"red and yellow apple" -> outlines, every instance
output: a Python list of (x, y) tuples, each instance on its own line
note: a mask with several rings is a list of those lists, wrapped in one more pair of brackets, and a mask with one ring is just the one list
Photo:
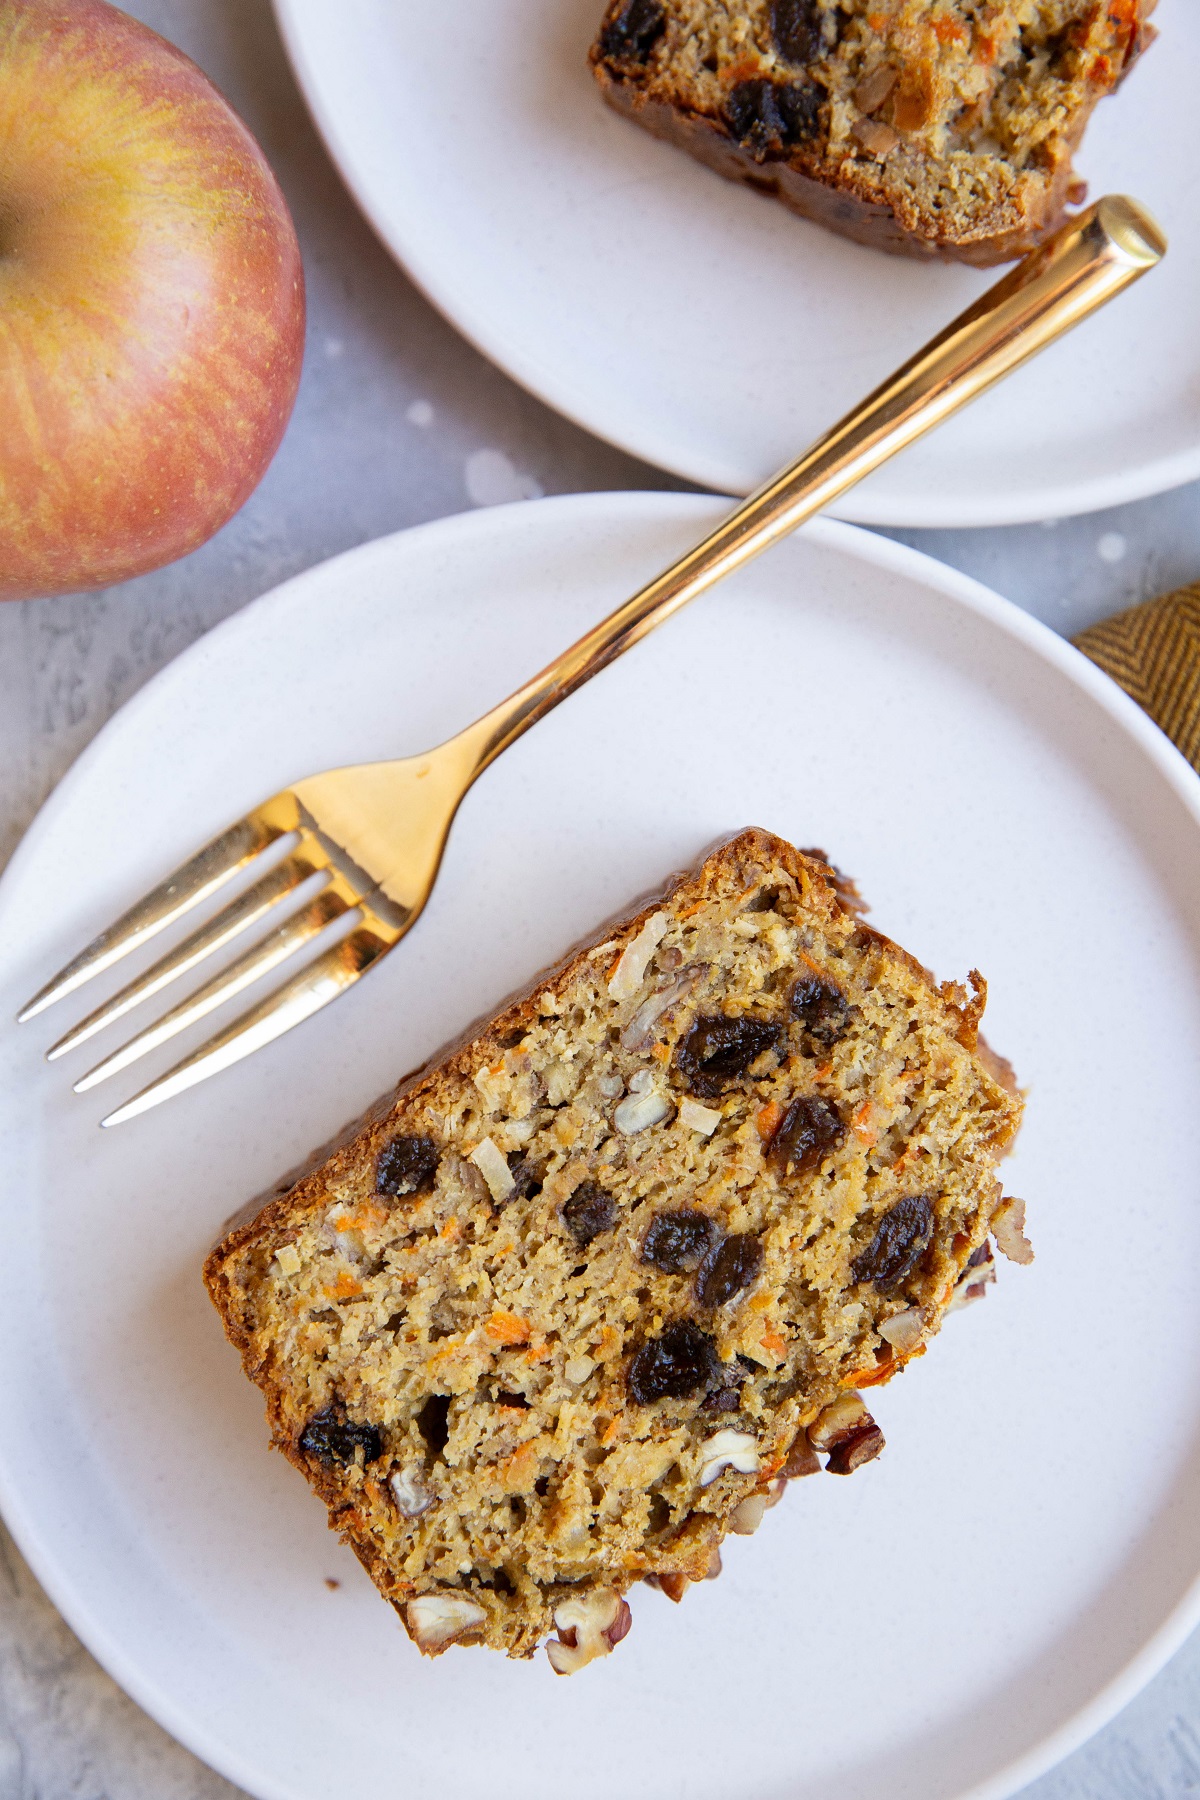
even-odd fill
[(104, 0), (0, 0), (0, 599), (53, 594), (117, 583), (182, 556), (209, 538), (249, 498), (277, 448), (294, 404), (303, 351), (304, 287), (300, 254), (286, 201), (256, 140), (201, 71), (175, 47)]

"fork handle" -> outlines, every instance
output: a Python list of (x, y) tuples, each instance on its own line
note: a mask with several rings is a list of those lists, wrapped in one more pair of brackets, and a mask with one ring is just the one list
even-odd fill
[(1166, 252), (1166, 239), (1151, 216), (1128, 197), (1106, 195), (1025, 258), (806, 451), (742, 503), (703, 540), (645, 586), (503, 702), (458, 735), (470, 767), (466, 786), (534, 723), (700, 593), (786, 536), (891, 457), (1069, 330), (1156, 264)]

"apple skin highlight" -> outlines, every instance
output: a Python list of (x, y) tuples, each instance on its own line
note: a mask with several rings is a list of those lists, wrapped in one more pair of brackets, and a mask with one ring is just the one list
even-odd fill
[(2, 0), (0, 15), (0, 599), (43, 596), (115, 584), (179, 558), (203, 543), (237, 511), (256, 487), (278, 446), (294, 405), (304, 349), (305, 299), (300, 253), (286, 201), (257, 142), (201, 71), (175, 47), (103, 0)]

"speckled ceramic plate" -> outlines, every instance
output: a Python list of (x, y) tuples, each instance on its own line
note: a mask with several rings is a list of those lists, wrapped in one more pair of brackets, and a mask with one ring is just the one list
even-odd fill
[[(377, 232), (438, 307), (487, 355), (544, 400), (601, 436), (714, 491), (746, 492), (794, 456), (995, 279), (986, 272), (913, 262), (856, 246), (715, 175), (605, 108), (585, 63), (604, 0), (456, 0), (450, 34), (445, 9), (416, 0), (274, 0), (293, 65), (328, 148)], [(1160, 41), (1094, 116), (1077, 163), (1093, 193), (1130, 192), (1157, 214), (1172, 240), (1167, 262), (1106, 312), (851, 492), (837, 506), (841, 517), (908, 527), (994, 525), (1107, 507), (1200, 477), (1200, 334), (1195, 327), (1195, 294), (1200, 288), (1200, 186), (1196, 179), (1194, 73), (1200, 65), (1200, 7), (1192, 0), (1159, 0)]]
[[(1194, 1122), (1200, 1079), (1200, 783), (1135, 706), (1051, 632), (955, 572), (850, 527), (820, 523), (712, 592), (548, 718), (490, 771), (461, 809), (435, 898), (408, 941), (346, 1000), (235, 1070), (117, 1131), (97, 1131), (111, 1093), (72, 1097), (68, 1069), (39, 1058), (66, 1022), (61, 1010), (0, 1034), (0, 1504), (35, 1571), (91, 1649), (142, 1705), (201, 1756), (262, 1800), (563, 1800), (878, 1800), (1009, 1795), (1113, 1713), (1196, 1621), (1200, 1539), (1200, 1212)], [(1028, 1121), (1008, 1183), (1027, 1198), (1037, 1258), (948, 1325), (934, 1351), (873, 1400), (889, 1448), (853, 1479), (799, 1482), (752, 1540), (731, 1541), (724, 1575), (674, 1605), (638, 1588), (632, 1634), (613, 1657), (571, 1680), (474, 1650), (421, 1661), (297, 1474), (268, 1449), (261, 1397), (244, 1379), (200, 1285), (201, 1259), (224, 1219), (456, 1029), (720, 833), (750, 822), (828, 849), (861, 880), (877, 923), (946, 976), (981, 967), (992, 982), (988, 1030), (1031, 1088)], [(487, 706), (710, 525), (719, 507), (705, 497), (587, 496), (475, 513), (375, 543), (300, 576), (214, 630), (142, 690), (107, 726), (51, 798), (0, 883), (0, 1017), (175, 860), (264, 793), (311, 769), (429, 745)]]

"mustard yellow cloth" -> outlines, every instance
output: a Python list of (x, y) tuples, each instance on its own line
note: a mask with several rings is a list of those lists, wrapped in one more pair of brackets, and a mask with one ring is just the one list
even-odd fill
[(1075, 638), (1075, 644), (1137, 701), (1200, 773), (1200, 582), (1104, 619)]

